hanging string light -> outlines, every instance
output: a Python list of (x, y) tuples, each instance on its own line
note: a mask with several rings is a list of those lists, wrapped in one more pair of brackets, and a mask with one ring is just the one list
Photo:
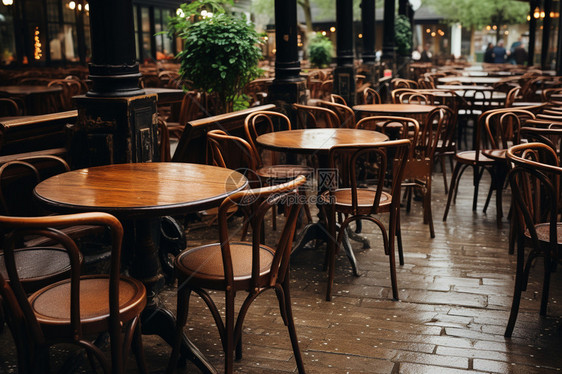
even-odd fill
[(41, 50), (42, 45), (40, 41), (40, 35), (39, 28), (37, 27), (35, 28), (34, 37), (34, 59), (36, 60), (40, 60), (42, 56), (42, 48)]

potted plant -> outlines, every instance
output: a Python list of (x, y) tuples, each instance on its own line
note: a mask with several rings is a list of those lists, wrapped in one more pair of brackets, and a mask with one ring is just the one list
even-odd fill
[(321, 68), (327, 66), (331, 63), (333, 54), (333, 46), (331, 40), (327, 37), (319, 33), (317, 33), (309, 42), (308, 50), (309, 58), (310, 62), (313, 67)]
[(176, 16), (169, 18), (169, 33), (180, 37), (184, 43), (183, 50), (176, 56), (180, 63), (180, 74), (183, 80), (189, 81), (192, 87), (203, 92), (216, 95), (218, 100), (218, 109), (216, 114), (241, 109), (247, 106), (243, 93), (244, 87), (252, 80), (257, 78), (262, 74), (257, 64), (262, 56), (259, 46), (260, 37), (251, 22), (247, 21), (244, 17), (228, 14), (223, 5), (226, 1), (208, 0), (200, 0), (187, 4), (182, 4)]

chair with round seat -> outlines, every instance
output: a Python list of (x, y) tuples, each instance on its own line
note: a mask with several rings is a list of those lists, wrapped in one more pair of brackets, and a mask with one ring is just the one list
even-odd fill
[[(497, 224), (500, 225), (502, 216), (502, 206), (501, 198), (505, 173), (503, 166), (505, 159), (501, 160), (502, 155), (505, 156), (505, 149), (502, 150), (498, 144), (494, 145), (490, 143), (493, 136), (488, 134), (492, 134), (491, 126), (498, 125), (498, 129), (504, 127), (500, 122), (514, 120), (516, 125), (520, 127), (519, 115), (528, 118), (533, 118), (534, 116), (531, 112), (512, 108), (501, 108), (487, 111), (480, 115), (476, 127), (475, 150), (459, 152), (454, 156), (456, 162), (452, 177), (446, 205), (442, 221), (446, 221), (451, 203), (456, 197), (460, 179), (464, 171), (469, 167), (473, 167), (473, 180), (474, 192), (472, 210), (476, 211), (479, 185), (482, 176), (485, 170), (490, 174), (492, 180), (489, 192), (486, 199), (485, 208), (487, 208), (492, 192), (496, 191)], [(510, 131), (509, 134), (519, 136), (519, 127), (514, 131)], [(498, 147), (498, 151), (493, 152), (494, 147)], [(511, 115), (503, 116), (507, 113), (511, 113)], [(487, 126), (491, 130), (486, 130)]]
[[(326, 300), (331, 301), (337, 253), (338, 253), (347, 228), (353, 222), (358, 223), (366, 220), (375, 224), (380, 230), (382, 235), (384, 252), (389, 258), (391, 286), (393, 299), (399, 299), (395, 265), (395, 237), (399, 231), (400, 219), (400, 189), (411, 143), (408, 139), (399, 139), (379, 143), (353, 146), (338, 146), (331, 148), (329, 156), (331, 170), (337, 170), (338, 184), (324, 193), (322, 197), (327, 212), (328, 224), (328, 229), (331, 239), (328, 243), (328, 277), (326, 295)], [(387, 226), (375, 215), (389, 213), (389, 222)], [(336, 223), (337, 214), (344, 216), (338, 227)], [(368, 170), (363, 171), (364, 166), (368, 163)], [(365, 174), (365, 178), (360, 178), (361, 174)]]
[[(278, 298), (281, 317), (288, 328), (294, 355), (299, 373), (305, 372), (293, 319), (289, 286), (289, 262), (297, 220), (302, 201), (295, 190), (305, 182), (306, 177), (300, 176), (294, 180), (283, 184), (256, 189), (241, 191), (226, 198), (219, 208), (219, 242), (212, 244), (187, 249), (175, 258), (175, 267), (178, 280), (176, 337), (168, 366), (167, 373), (172, 373), (176, 368), (180, 353), (180, 347), (188, 314), (189, 298), (193, 291), (200, 296), (209, 308), (219, 332), (225, 357), (224, 373), (234, 372), (234, 355), (238, 359), (242, 359), (242, 345), (243, 323), (249, 308), (259, 295), (270, 289), (274, 289)], [(265, 214), (281, 202), (290, 206), (283, 230), (276, 246), (263, 245), (267, 238), (264, 234), (263, 219)], [(234, 207), (244, 210), (252, 228), (253, 239), (249, 242), (236, 242), (231, 240), (227, 219), (228, 213)], [(225, 306), (224, 321), (208, 290), (224, 292)], [(235, 319), (235, 298), (243, 292), (248, 293), (241, 306)]]
[[(546, 315), (550, 284), (550, 277), (560, 260), (559, 254), (562, 249), (562, 240), (560, 234), (562, 230), (562, 223), (559, 219), (561, 209), (560, 188), (560, 180), (562, 176), (562, 170), (556, 151), (544, 143), (527, 143), (514, 146), (507, 150), (507, 158), (510, 168), (509, 179), (514, 197), (514, 219), (516, 223), (517, 249), (517, 260), (515, 284), (511, 310), (504, 336), (511, 337), (516, 323), (522, 292), (526, 290), (530, 272), (539, 257), (543, 257), (543, 276), (540, 315)], [(526, 254), (526, 248), (531, 249)]]
[[(33, 188), (44, 178), (71, 170), (68, 165), (61, 157), (44, 155), (23, 158), (4, 163), (0, 168), (0, 214), (11, 216), (34, 216), (49, 214), (38, 205), (33, 197)], [(38, 289), (54, 282), (69, 277), (70, 263), (63, 250), (52, 248), (52, 240), (46, 236), (29, 235), (24, 237), (18, 245), (22, 248), (15, 251), (15, 255), (21, 263), (19, 278), (26, 292), (31, 293)], [(101, 231), (98, 227), (86, 226), (73, 226), (64, 230), (69, 235), (76, 240), (92, 234), (99, 235)], [(7, 275), (2, 261), (3, 253), (0, 253), (0, 274)], [(108, 257), (97, 252), (94, 256)], [(88, 256), (88, 262), (95, 259)], [(82, 254), (79, 258), (82, 262)]]
[[(120, 274), (121, 250), (123, 231), (121, 224), (114, 216), (104, 213), (82, 213), (68, 215), (33, 217), (16, 217), (0, 216), (0, 229), (5, 233), (3, 239), (4, 260), (9, 279), (0, 274), (0, 293), (7, 312), (6, 319), (16, 342), (19, 372), (42, 373), (49, 372), (49, 347), (55, 344), (66, 343), (85, 349), (92, 365), (97, 360), (105, 373), (119, 374), (125, 372), (124, 363), (131, 347), (136, 356), (139, 372), (147, 373), (143, 355), (140, 325), (140, 315), (147, 303), (145, 286), (139, 281)], [(30, 234), (44, 235), (49, 237), (66, 252), (70, 260), (71, 270), (69, 278), (48, 285), (38, 290), (28, 297), (20, 280), (14, 254), (21, 237)], [(62, 228), (75, 226), (94, 225), (109, 229), (111, 237), (111, 262), (108, 274), (81, 275), (80, 253), (75, 241), (62, 232)], [(110, 359), (91, 341), (106, 331), (110, 334)]]
[[(254, 150), (256, 157), (256, 173), (265, 184), (269, 185), (281, 183), (295, 178), (300, 175), (304, 176), (308, 179), (312, 179), (314, 172), (314, 168), (304, 165), (284, 163), (279, 163), (277, 152), (271, 152), (271, 163), (266, 164), (263, 160), (260, 147), (257, 144), (256, 139), (259, 135), (271, 132), (287, 130), (292, 130), (291, 122), (288, 117), (281, 113), (270, 111), (259, 111), (250, 114), (246, 117), (244, 122), (246, 137)], [(309, 222), (312, 221), (311, 215), (308, 206), (305, 206), (305, 211)], [(273, 221), (275, 229), (275, 218)]]

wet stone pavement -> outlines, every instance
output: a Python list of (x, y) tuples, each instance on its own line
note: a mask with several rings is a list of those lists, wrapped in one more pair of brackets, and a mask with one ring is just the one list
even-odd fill
[[(337, 263), (333, 301), (325, 301), (326, 274), (322, 269), (325, 247), (306, 249), (293, 258), (291, 270), (291, 293), (296, 326), (307, 373), (448, 373), (556, 373), (562, 369), (562, 334), (560, 326), (561, 273), (554, 273), (547, 317), (539, 317), (542, 263), (539, 259), (532, 270), (528, 289), (523, 295), (520, 312), (512, 338), (507, 339), (503, 336), (510, 308), (514, 282), (515, 256), (507, 254), (508, 222), (504, 217), (502, 228), (497, 228), (494, 200), (486, 215), (481, 211), (490, 179), (482, 180), (478, 211), (472, 212), (472, 179), (468, 172), (463, 176), (456, 204), (451, 207), (447, 223), (441, 220), (446, 200), (441, 173), (435, 172), (433, 180), (433, 209), (436, 237), (431, 240), (428, 227), (422, 223), (421, 202), (414, 202), (410, 213), (402, 212), (402, 224), (405, 266), (397, 266), (400, 301), (392, 301), (387, 257), (383, 253), (380, 237), (368, 223), (363, 224), (363, 233), (371, 242), (371, 249), (363, 249), (360, 243), (354, 242), (361, 277), (354, 277), (344, 255), (340, 254)], [(243, 359), (235, 363), (235, 371), (241, 373), (295, 373), (296, 367), (287, 331), (282, 321), (275, 296), (272, 290), (256, 300), (247, 314), (243, 336)], [(194, 295), (191, 299), (187, 333), (220, 372), (223, 368), (223, 356), (217, 330), (203, 301)], [(145, 352), (151, 373), (163, 373), (171, 349), (157, 336), (143, 336)], [(0, 373), (14, 373), (14, 354), (8, 332), (5, 328), (0, 337)], [(188, 245), (192, 247), (217, 238), (216, 228), (187, 229)], [(175, 288), (169, 285), (159, 296), (160, 302), (175, 311)], [(53, 369), (59, 367), (67, 352), (65, 347), (53, 350)], [(505, 191), (503, 215), (507, 216), (510, 193)], [(192, 363), (179, 371), (184, 373), (199, 372)], [(232, 221), (233, 231), (239, 227), (240, 217)], [(136, 368), (131, 358), (128, 372), (135, 373)], [(77, 372), (92, 372), (85, 363)], [(223, 294), (215, 293), (217, 302), (222, 304)], [(273, 242), (275, 234), (267, 236)]]

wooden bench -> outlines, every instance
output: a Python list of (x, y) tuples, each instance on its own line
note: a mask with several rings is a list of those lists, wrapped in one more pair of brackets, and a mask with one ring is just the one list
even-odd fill
[(207, 141), (206, 136), (207, 132), (214, 129), (220, 129), (230, 134), (246, 138), (244, 131), (244, 119), (251, 113), (264, 110), (275, 110), (276, 106), (272, 104), (253, 107), (248, 109), (191, 121), (187, 123), (184, 130), (172, 159), (173, 162), (207, 163), (207, 149), (206, 145)]
[(66, 136), (65, 134), (66, 124), (75, 124), (78, 114), (76, 110), (61, 112), (43, 115), (18, 117), (4, 120), (0, 119), (0, 156), (4, 156), (39, 151), (51, 154), (48, 150), (54, 149), (56, 154), (60, 154), (60, 148), (64, 148), (66, 144)]

